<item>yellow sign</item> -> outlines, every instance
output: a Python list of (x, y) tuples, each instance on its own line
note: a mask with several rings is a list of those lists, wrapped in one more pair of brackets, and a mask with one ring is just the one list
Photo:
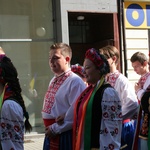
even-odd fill
[(125, 2), (124, 16), (125, 20), (125, 27), (128, 28), (150, 28), (150, 2)]

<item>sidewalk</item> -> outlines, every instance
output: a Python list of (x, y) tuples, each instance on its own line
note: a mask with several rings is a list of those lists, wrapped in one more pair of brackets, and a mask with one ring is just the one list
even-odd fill
[(26, 134), (24, 137), (24, 150), (42, 150), (43, 148), (43, 143), (45, 134), (43, 133), (44, 134), (32, 133), (30, 134)]

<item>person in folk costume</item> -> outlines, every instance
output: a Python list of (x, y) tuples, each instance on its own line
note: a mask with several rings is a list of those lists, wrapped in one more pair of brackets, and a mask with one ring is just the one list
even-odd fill
[[(148, 144), (149, 142), (150, 144), (150, 140), (148, 143), (148, 135), (149, 119), (149, 113), (148, 109), (150, 101), (149, 101), (147, 97), (144, 96), (144, 93), (148, 90), (149, 92), (150, 78), (150, 73), (148, 67), (148, 59), (144, 53), (140, 52), (137, 52), (133, 54), (130, 60), (132, 64), (132, 68), (133, 67), (135, 72), (141, 76), (137, 83), (135, 83), (135, 88), (136, 94), (138, 98), (139, 102), (141, 105), (139, 112), (137, 124), (136, 128), (136, 132), (134, 141), (133, 150), (138, 150), (136, 149), (142, 150), (140, 149), (148, 150), (150, 149), (150, 145), (148, 148)], [(140, 143), (140, 144), (137, 148), (138, 143)]]
[(122, 119), (122, 115), (121, 102), (115, 89), (109, 84), (105, 82), (105, 75), (110, 72), (109, 66), (107, 61), (103, 55), (99, 54), (98, 50), (92, 49), (87, 50), (85, 56), (84, 62), (83, 64), (86, 81), (89, 85), (81, 94), (78, 98), (76, 102), (74, 112), (73, 135), (73, 150), (103, 150), (107, 149), (112, 150), (119, 150), (121, 145), (121, 137)]
[[(11, 60), (5, 54), (2, 48), (0, 46), (0, 95), (1, 93), (0, 100), (0, 127), (0, 143), (1, 147), (0, 149), (5, 150), (23, 150), (24, 148), (23, 144), (24, 136), (24, 126), (25, 128), (25, 132), (29, 132), (33, 129), (32, 128), (29, 122), (29, 116), (25, 106), (24, 101), (21, 94), (21, 89), (18, 77), (18, 74), (16, 69)], [(24, 121), (24, 117), (26, 118), (25, 123)]]
[(81, 77), (85, 84), (88, 86), (87, 82), (86, 84), (86, 79), (84, 75), (84, 67), (79, 64), (73, 64), (75, 65), (71, 65), (71, 71), (72, 71)]
[[(70, 46), (64, 43), (55, 43), (50, 47), (49, 58), (49, 64), (51, 69), (54, 74), (54, 76), (50, 82), (48, 89), (45, 95), (44, 100), (42, 112), (42, 117), (44, 122), (45, 128), (45, 138), (43, 148), (43, 150), (72, 150), (72, 134), (73, 114), (74, 104), (77, 98), (80, 94), (86, 87), (86, 86), (81, 78), (77, 75), (71, 71), (70, 64), (71, 59), (72, 55), (72, 51)], [(61, 116), (65, 117), (64, 118), (63, 123), (59, 124), (58, 121)]]
[[(86, 82), (86, 80), (84, 74), (84, 70), (83, 66), (82, 66), (78, 64), (74, 64), (76, 65), (71, 65), (71, 71), (78, 75), (80, 78), (81, 76), (81, 78), (84, 82), (86, 85), (87, 87), (88, 85)], [(59, 125), (63, 124), (64, 120), (64, 115), (60, 116), (56, 119), (56, 121)]]
[(119, 62), (119, 50), (114, 46), (109, 45), (99, 49), (100, 53), (104, 55), (108, 61), (110, 68), (110, 72), (106, 77), (107, 82), (109, 82), (115, 89), (118, 93), (121, 100), (122, 106), (122, 113), (123, 121), (122, 128), (121, 145), (121, 149), (126, 150), (131, 150), (132, 148), (133, 141), (135, 130), (134, 126), (133, 121), (132, 119), (136, 119), (137, 118), (138, 108), (138, 101), (135, 92), (134, 88), (126, 77), (121, 73), (117, 69)]

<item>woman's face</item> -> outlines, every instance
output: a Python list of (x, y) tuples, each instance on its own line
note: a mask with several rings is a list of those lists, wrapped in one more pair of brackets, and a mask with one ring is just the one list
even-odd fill
[(101, 74), (100, 76), (100, 71), (96, 68), (95, 64), (90, 60), (89, 59), (85, 59), (84, 62), (83, 67), (84, 65), (84, 72), (86, 80), (87, 83), (90, 84), (94, 85), (100, 80)]

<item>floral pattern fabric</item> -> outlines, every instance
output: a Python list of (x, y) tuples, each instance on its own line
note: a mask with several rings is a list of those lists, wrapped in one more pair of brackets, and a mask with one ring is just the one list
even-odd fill
[(23, 150), (24, 131), (24, 124), (23, 115), (23, 111), (20, 105), (14, 101), (12, 100), (6, 100), (3, 105), (1, 110), (0, 127), (0, 137), (2, 148), (4, 150)]
[(121, 102), (118, 96), (115, 91), (116, 90), (112, 90), (112, 88), (107, 88), (104, 93), (103, 95), (102, 104), (101, 102), (102, 110), (102, 116), (100, 132), (100, 149), (103, 150), (118, 150), (120, 147), (121, 132), (120, 132), (122, 128), (122, 109)]

